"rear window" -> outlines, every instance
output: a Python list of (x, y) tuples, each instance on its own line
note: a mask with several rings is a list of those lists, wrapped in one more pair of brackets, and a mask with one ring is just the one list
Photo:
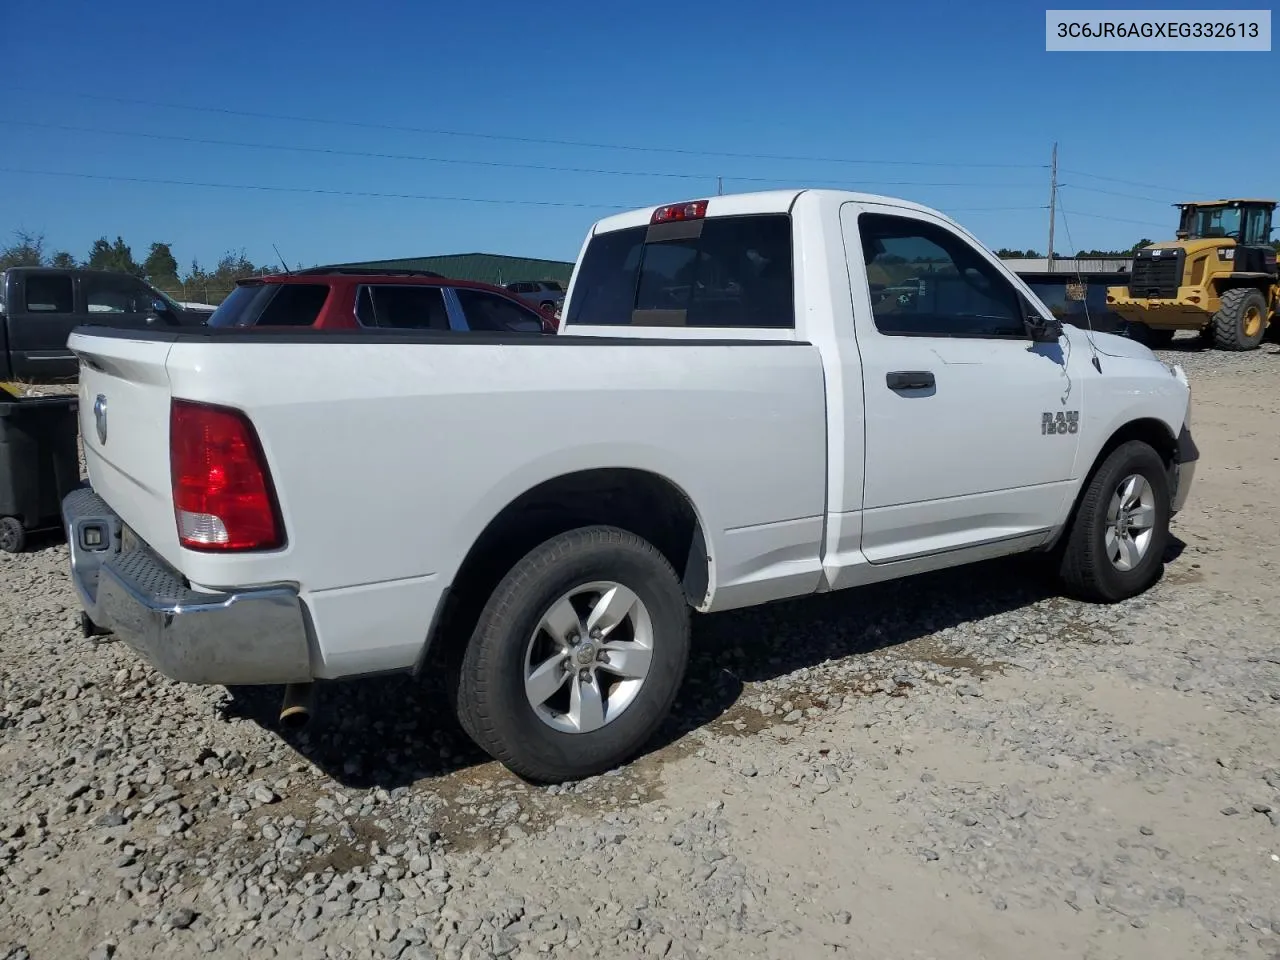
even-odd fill
[(325, 284), (259, 284), (239, 284), (212, 314), (207, 322), (210, 327), (289, 326), (311, 326), (315, 324), (330, 292), (330, 287)]
[(582, 260), (567, 319), (570, 324), (634, 325), (680, 325), (692, 327), (793, 329), (794, 311), (791, 218), (784, 214), (708, 218), (697, 223), (672, 224), (657, 228), (642, 226), (600, 234), (591, 240)]

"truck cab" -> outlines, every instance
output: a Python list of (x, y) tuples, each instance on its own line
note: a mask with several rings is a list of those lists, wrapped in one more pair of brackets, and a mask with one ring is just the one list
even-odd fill
[(139, 329), (200, 325), (210, 315), (203, 311), (187, 309), (140, 278), (122, 273), (74, 268), (32, 267), (12, 267), (0, 273), (0, 381), (15, 380), (46, 382), (73, 379), (79, 371), (78, 360), (67, 346), (68, 335), (78, 326), (97, 325)]

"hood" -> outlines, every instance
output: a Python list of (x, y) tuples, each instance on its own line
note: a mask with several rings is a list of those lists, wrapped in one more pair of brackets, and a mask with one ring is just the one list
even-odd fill
[[(1150, 348), (1130, 338), (1116, 334), (1095, 332), (1092, 336), (1093, 342), (1098, 352), (1105, 356), (1141, 360), (1149, 360), (1162, 363)], [(1073, 328), (1073, 345), (1088, 349), (1089, 334), (1081, 328)]]
[(1164, 241), (1153, 243), (1141, 249), (1146, 252), (1155, 249), (1170, 251), (1179, 249), (1183, 250), (1188, 258), (1201, 252), (1227, 248), (1234, 248), (1237, 244), (1233, 238), (1220, 238), (1207, 237), (1195, 239)]

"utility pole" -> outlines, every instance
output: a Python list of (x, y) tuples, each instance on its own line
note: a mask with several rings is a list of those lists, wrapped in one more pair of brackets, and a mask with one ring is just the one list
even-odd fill
[(1054, 236), (1057, 184), (1057, 163), (1058, 145), (1056, 140), (1053, 145), (1051, 167), (1050, 201), (1049, 208), (1048, 257), (1048, 271), (1054, 271)]

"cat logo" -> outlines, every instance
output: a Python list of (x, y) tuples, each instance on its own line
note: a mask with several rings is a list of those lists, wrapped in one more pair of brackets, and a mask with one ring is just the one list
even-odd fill
[(1047, 412), (1042, 413), (1041, 427), (1043, 435), (1058, 434), (1074, 434), (1078, 432), (1079, 424), (1079, 415), (1077, 410), (1067, 410), (1069, 411)]

